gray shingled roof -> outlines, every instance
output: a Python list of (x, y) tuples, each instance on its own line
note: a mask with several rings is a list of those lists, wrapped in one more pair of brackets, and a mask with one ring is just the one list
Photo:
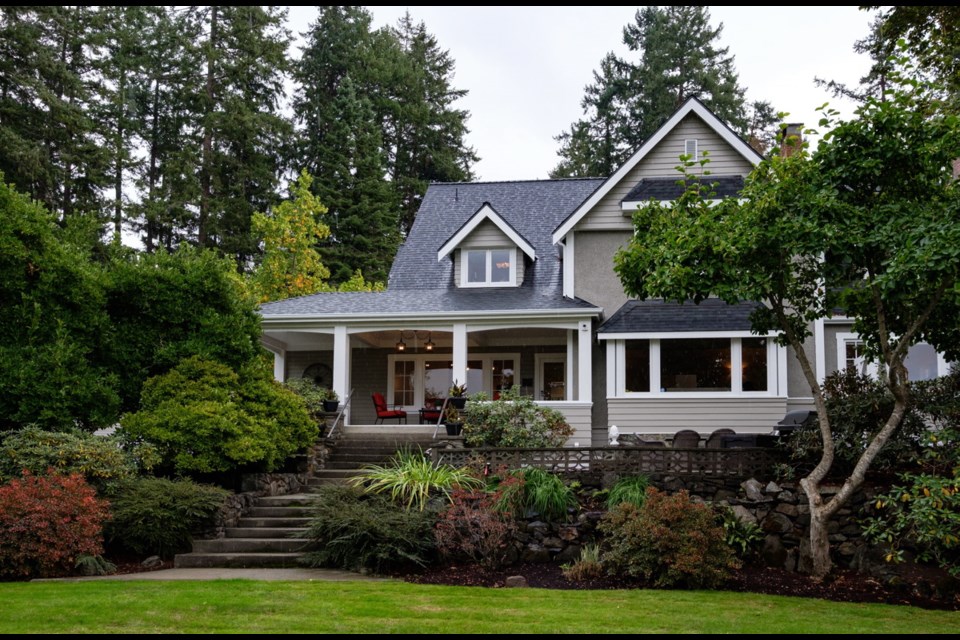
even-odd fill
[(551, 290), (526, 290), (522, 287), (491, 290), (481, 289), (426, 289), (417, 291), (394, 289), (380, 292), (324, 293), (287, 299), (263, 304), (260, 313), (266, 318), (280, 318), (286, 316), (318, 315), (323, 316), (349, 315), (386, 316), (404, 313), (434, 313), (476, 311), (501, 311), (596, 310), (594, 306), (581, 300), (571, 300)]
[(719, 299), (705, 299), (699, 304), (688, 302), (684, 304), (659, 300), (630, 300), (600, 326), (598, 333), (643, 333), (666, 332), (722, 331), (745, 331), (751, 328), (749, 317), (752, 312), (761, 305), (753, 302), (745, 302), (729, 305)]
[[(656, 200), (673, 200), (680, 196), (684, 189), (677, 178), (670, 177), (642, 178), (624, 198), (622, 202), (638, 202), (648, 200), (652, 198)], [(720, 198), (738, 195), (744, 186), (743, 176), (737, 175), (730, 175), (726, 176), (709, 176), (706, 181), (711, 185), (715, 185), (714, 189), (716, 198)]]
[[(386, 315), (398, 313), (434, 313), (472, 311), (536, 311), (578, 309), (588, 311), (596, 307), (583, 301), (564, 298), (562, 292), (560, 249), (552, 244), (552, 230), (603, 183), (604, 179), (568, 179), (560, 180), (431, 184), (427, 191), (411, 232), (397, 254), (389, 278), (387, 291), (372, 293), (325, 293), (262, 304), (261, 313), (265, 318), (310, 315)], [(478, 210), (487, 201), (500, 216), (534, 247), (538, 259), (526, 266), (522, 286), (513, 288), (461, 289), (453, 281), (453, 255), (438, 262), (437, 252)]]
[(499, 215), (534, 247), (538, 260), (526, 268), (521, 289), (540, 289), (559, 290), (561, 283), (559, 248), (553, 245), (551, 238), (552, 230), (603, 183), (604, 179), (570, 179), (535, 181), (430, 184), (409, 235), (398, 253), (391, 270), (388, 289), (422, 289), (453, 288), (453, 256), (437, 262), (437, 251), (488, 201)]

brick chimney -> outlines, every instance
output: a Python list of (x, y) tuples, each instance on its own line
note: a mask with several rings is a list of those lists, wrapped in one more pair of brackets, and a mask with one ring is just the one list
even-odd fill
[(789, 123), (780, 131), (780, 152), (782, 157), (788, 157), (800, 149), (803, 141), (802, 131), (803, 127), (803, 123)]

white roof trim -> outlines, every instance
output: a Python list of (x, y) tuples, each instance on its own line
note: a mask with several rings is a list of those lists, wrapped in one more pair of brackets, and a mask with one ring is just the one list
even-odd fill
[[(648, 199), (641, 201), (625, 201), (621, 203), (621, 208), (624, 213), (632, 212), (642, 206), (647, 206), (651, 203)], [(722, 201), (724, 199), (716, 198), (711, 199), (704, 199), (710, 206), (714, 206)], [(673, 205), (673, 200), (668, 201), (658, 201), (658, 203), (664, 206), (669, 207)]]
[(471, 218), (438, 250), (438, 261), (442, 260), (461, 244), (483, 221), (489, 220), (503, 232), (518, 247), (532, 260), (536, 260), (536, 254), (534, 248), (508, 223), (497, 213), (489, 203), (485, 202)]
[(716, 133), (755, 167), (762, 161), (762, 157), (745, 142), (738, 137), (731, 129), (695, 98), (690, 98), (649, 138), (643, 143), (639, 149), (553, 232), (552, 239), (554, 244), (560, 242), (587, 214), (603, 198), (647, 155), (690, 113), (696, 114)]

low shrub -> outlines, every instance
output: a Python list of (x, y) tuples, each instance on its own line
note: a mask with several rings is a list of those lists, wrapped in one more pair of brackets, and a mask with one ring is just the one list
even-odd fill
[(721, 507), (718, 514), (723, 529), (725, 542), (731, 548), (738, 558), (745, 560), (753, 558), (756, 554), (760, 544), (764, 539), (764, 534), (760, 526), (755, 523), (739, 518), (730, 507)]
[(451, 504), (441, 512), (434, 533), (437, 548), (443, 558), (457, 560), (470, 560), (491, 568), (499, 567), (504, 563), (511, 539), (516, 529), (512, 517), (497, 508), (495, 495), (481, 491), (468, 491), (458, 490), (453, 492)]
[(436, 513), (430, 510), (408, 510), (383, 495), (365, 493), (354, 487), (331, 485), (320, 488), (312, 518), (306, 531), (298, 536), (315, 542), (317, 550), (306, 554), (301, 561), (309, 566), (338, 568), (349, 570), (365, 569), (380, 573), (413, 565), (425, 566), (431, 561), (435, 552), (433, 529), (437, 519)]
[(646, 499), (646, 492), (649, 485), (649, 478), (644, 475), (638, 475), (618, 479), (616, 483), (611, 487), (607, 495), (606, 504), (608, 510), (611, 509), (624, 502), (628, 502), (638, 507), (642, 506)]
[(0, 576), (7, 578), (31, 578), (69, 575), (83, 555), (98, 556), (102, 554), (102, 530), (104, 521), (109, 517), (108, 504), (96, 497), (94, 489), (78, 474), (57, 475), (51, 470), (47, 476), (36, 476), (28, 472), (0, 487)]
[(189, 480), (171, 480), (160, 478), (139, 478), (119, 483), (111, 493), (112, 520), (106, 525), (105, 536), (108, 544), (142, 555), (158, 555), (167, 559), (182, 551), (189, 551), (193, 536), (210, 529), (214, 524), (228, 492), (217, 487), (198, 484)]
[(640, 508), (626, 501), (607, 513), (599, 526), (608, 549), (600, 557), (610, 574), (641, 578), (658, 587), (712, 588), (722, 584), (732, 569), (739, 567), (739, 563), (725, 542), (723, 528), (717, 524), (713, 510), (705, 505), (692, 502), (686, 490), (670, 495), (649, 487), (645, 503)]
[(60, 474), (68, 475), (77, 472), (98, 490), (103, 491), (112, 483), (135, 476), (142, 471), (150, 469), (158, 460), (155, 449), (148, 445), (124, 448), (123, 444), (118, 438), (97, 436), (84, 432), (49, 432), (33, 425), (4, 435), (0, 447), (0, 481), (19, 477), (25, 469), (35, 475), (41, 475), (51, 468)]
[(420, 452), (400, 451), (385, 465), (373, 465), (366, 468), (350, 480), (351, 484), (371, 493), (389, 493), (391, 498), (408, 508), (416, 507), (422, 511), (431, 497), (441, 495), (449, 501), (452, 490), (460, 488), (466, 489), (482, 487), (484, 483), (467, 469), (461, 469), (442, 464), (436, 465)]
[[(893, 409), (894, 398), (883, 383), (853, 371), (844, 370), (833, 373), (824, 380), (823, 389), (834, 440), (835, 455), (830, 474), (842, 477), (849, 474), (875, 434), (880, 430)], [(878, 471), (909, 468), (917, 463), (922, 449), (922, 436), (927, 428), (919, 412), (911, 409), (904, 416), (900, 426), (894, 433), (872, 463), (872, 469)], [(815, 420), (812, 426), (797, 430), (784, 442), (793, 467), (798, 469), (797, 475), (802, 477), (819, 462), (822, 450), (821, 434), (818, 424)]]
[(473, 446), (498, 447), (560, 447), (575, 432), (560, 412), (554, 409), (538, 405), (529, 397), (521, 395), (518, 386), (502, 391), (499, 399), (490, 401), (484, 393), (478, 393), (471, 396), (463, 428), (463, 434), (466, 444)]
[(599, 578), (603, 575), (604, 569), (603, 565), (600, 559), (600, 545), (592, 544), (581, 548), (581, 557), (572, 564), (566, 565), (562, 565), (562, 571), (565, 578), (572, 581), (579, 581)]
[(273, 379), (271, 373), (262, 362), (254, 362), (236, 372), (223, 364), (194, 356), (183, 360), (169, 372), (149, 379), (144, 383), (139, 412), (126, 414), (120, 422), (128, 437), (156, 444), (165, 468), (178, 474), (228, 472), (247, 465), (257, 465), (268, 472), (279, 468), (289, 456), (306, 449), (319, 435), (317, 424), (311, 419), (300, 397)]

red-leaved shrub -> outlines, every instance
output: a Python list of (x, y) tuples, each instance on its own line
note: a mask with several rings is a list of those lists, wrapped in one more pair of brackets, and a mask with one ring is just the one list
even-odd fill
[(435, 538), (438, 550), (442, 556), (448, 559), (468, 559), (490, 567), (498, 567), (504, 562), (515, 527), (512, 514), (505, 513), (496, 507), (496, 495), (478, 491), (454, 490), (451, 495), (451, 503), (441, 514), (435, 529)]
[(15, 479), (0, 487), (0, 577), (15, 578), (46, 577), (68, 574), (72, 571), (79, 556), (85, 554), (96, 556), (102, 554), (102, 530), (104, 521), (109, 518), (108, 502), (97, 499), (93, 488), (78, 474), (66, 476), (54, 475), (51, 470), (47, 476), (35, 476), (26, 471), (22, 479)]

